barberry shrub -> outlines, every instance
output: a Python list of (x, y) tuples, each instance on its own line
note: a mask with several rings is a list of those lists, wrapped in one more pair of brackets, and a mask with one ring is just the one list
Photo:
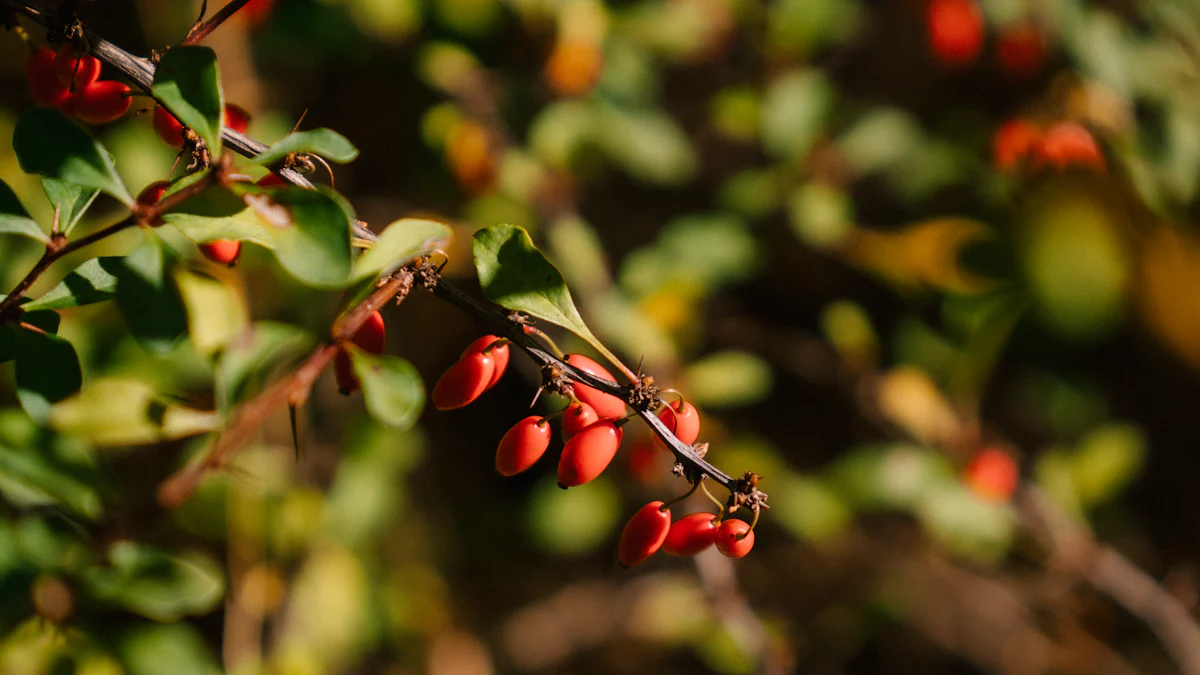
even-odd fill
[(789, 1), (754, 4), (693, 0), (606, 2), (215, 0), (186, 9), (179, 4), (0, 0), (8, 69), (0, 69), (0, 129), (13, 148), (0, 163), (0, 673), (719, 672), (855, 671), (877, 661), (901, 672), (1020, 670), (1188, 671), (1200, 658), (1189, 598), (1192, 407), (1200, 395), (1196, 309), (1200, 245), (1194, 226), (1200, 161), (1196, 9), (1186, 2)]

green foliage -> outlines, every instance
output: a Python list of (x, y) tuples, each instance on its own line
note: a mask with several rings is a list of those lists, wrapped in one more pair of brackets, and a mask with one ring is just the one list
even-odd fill
[(176, 118), (180, 123), (194, 131), (204, 142), (214, 159), (221, 155), (221, 137), (225, 106), (216, 55), (211, 48), (195, 46), (172, 47), (162, 57), (155, 72), (153, 94)]
[(23, 306), (26, 311), (63, 309), (101, 302), (114, 298), (117, 294), (118, 274), (124, 267), (123, 259), (119, 257), (100, 257), (85, 262), (71, 272), (57, 285), (49, 291)]
[(13, 234), (22, 235), (45, 243), (49, 239), (30, 217), (11, 188), (4, 182), (0, 180), (0, 234)]
[(361, 383), (367, 410), (375, 420), (387, 426), (405, 431), (414, 424), (422, 409), (425, 399), (425, 392), (420, 375), (412, 364), (401, 358), (388, 355), (373, 355), (351, 345), (348, 350), (353, 364), (354, 371)]
[(355, 259), (352, 279), (358, 280), (391, 272), (416, 257), (430, 252), (447, 244), (451, 235), (450, 229), (441, 223), (423, 219), (407, 218), (390, 223), (383, 229), (374, 245)]
[(314, 130), (292, 133), (272, 145), (265, 151), (253, 159), (254, 163), (266, 166), (275, 163), (291, 153), (312, 153), (337, 163), (349, 163), (358, 157), (359, 151), (343, 136), (332, 130), (323, 128)]
[[(91, 188), (104, 192), (130, 206), (135, 202), (116, 172), (111, 155), (82, 129), (57, 110), (48, 108), (33, 108), (20, 117), (14, 130), (13, 148), (24, 172), (39, 174), (84, 188)], [(55, 200), (57, 194), (50, 194), (51, 199)]]

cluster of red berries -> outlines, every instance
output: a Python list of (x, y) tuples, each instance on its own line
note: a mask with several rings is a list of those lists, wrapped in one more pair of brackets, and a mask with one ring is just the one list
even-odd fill
[(1058, 122), (1044, 130), (1041, 126), (1029, 120), (1017, 118), (1010, 120), (999, 127), (993, 136), (993, 153), (995, 166), (1001, 171), (1009, 171), (1023, 167), (1035, 170), (1049, 168), (1061, 171), (1073, 165), (1102, 172), (1106, 166), (1104, 156), (1095, 138), (1087, 128), (1075, 122)]
[[(986, 36), (984, 16), (977, 0), (931, 0), (926, 7), (926, 19), (930, 49), (935, 60), (945, 68), (960, 69), (968, 67), (976, 61), (983, 49)], [(1004, 73), (1015, 79), (1024, 79), (1036, 74), (1045, 62), (1046, 46), (1042, 32), (1030, 21), (1017, 21), (1000, 29), (996, 46), (997, 64)]]
[[(183, 124), (167, 110), (161, 106), (156, 106), (153, 116), (153, 124), (156, 133), (167, 145), (175, 149), (179, 149), (183, 147), (187, 137)], [(250, 115), (246, 110), (237, 105), (227, 104), (224, 109), (224, 126), (239, 133), (244, 133), (250, 121)]]
[[(565, 441), (557, 469), (558, 485), (564, 489), (584, 484), (598, 478), (612, 462), (623, 440), (622, 425), (628, 420), (625, 402), (617, 397), (576, 381), (572, 386), (574, 400), (562, 410), (549, 416), (530, 415), (517, 422), (499, 441), (494, 463), (499, 474), (510, 477), (530, 469), (548, 450), (552, 435), (550, 420), (561, 415), (561, 431)], [(657, 500), (640, 509), (627, 524), (620, 538), (618, 561), (627, 567), (643, 562), (661, 548), (674, 555), (694, 555), (714, 544), (727, 556), (741, 558), (753, 548), (753, 531), (746, 522), (736, 519), (723, 520), (709, 513), (692, 514), (672, 523), (669, 506)], [(498, 382), (509, 360), (508, 341), (488, 334), (471, 343), (456, 362), (438, 380), (431, 396), (436, 409), (448, 410), (466, 406)], [(692, 404), (681, 400), (665, 406), (657, 415), (680, 441), (691, 446), (699, 436), (700, 416)], [(588, 357), (578, 354), (566, 355), (565, 363), (602, 379), (616, 381), (608, 370)]]
[(31, 53), (26, 65), (27, 84), (36, 103), (56, 107), (65, 114), (91, 124), (102, 124), (114, 121), (127, 112), (131, 106), (131, 88), (122, 82), (100, 79), (101, 61), (87, 54), (78, 55), (73, 45), (65, 44), (56, 52), (44, 47), (36, 47)]

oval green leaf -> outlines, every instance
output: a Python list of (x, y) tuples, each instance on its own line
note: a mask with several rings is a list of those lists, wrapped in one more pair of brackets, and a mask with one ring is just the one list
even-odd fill
[(108, 300), (116, 296), (118, 280), (117, 273), (122, 263), (120, 257), (102, 257), (87, 261), (70, 273), (56, 286), (44, 295), (24, 305), (26, 310), (42, 310), (61, 309), (91, 304)]
[(269, 231), (277, 259), (291, 275), (302, 282), (315, 287), (340, 287), (348, 281), (352, 263), (351, 252), (350, 215), (352, 211), (342, 198), (328, 189), (304, 190), (285, 188), (273, 188), (247, 193), (245, 199)]
[(116, 172), (111, 155), (83, 129), (55, 109), (38, 107), (27, 111), (16, 123), (13, 139), (13, 147), (21, 168), (27, 173), (44, 175), (84, 187), (103, 191), (132, 208), (135, 202)]
[(37, 224), (29, 215), (13, 191), (4, 181), (0, 180), (0, 234), (15, 234), (29, 237), (42, 242), (47, 242), (48, 238)]
[(172, 47), (162, 58), (155, 73), (152, 93), (183, 125), (190, 128), (203, 139), (213, 157), (219, 156), (221, 147), (220, 141), (224, 116), (224, 102), (216, 56), (211, 48), (197, 46)]
[(451, 235), (451, 230), (444, 224), (429, 220), (412, 218), (406, 218), (392, 222), (382, 231), (374, 245), (360, 256), (356, 261), (352, 278), (358, 280), (392, 271), (416, 257), (446, 245)]
[(419, 373), (411, 363), (399, 357), (387, 355), (374, 355), (350, 345), (348, 350), (355, 372), (361, 383), (366, 407), (370, 415), (378, 422), (397, 429), (405, 430), (411, 427), (420, 415), (425, 399), (424, 385)]
[(47, 177), (42, 179), (43, 189), (50, 202), (58, 211), (59, 229), (64, 235), (68, 235), (97, 197), (100, 191), (93, 189), (87, 189), (78, 185)]
[(359, 153), (358, 149), (343, 136), (332, 130), (325, 128), (296, 132), (290, 134), (274, 144), (261, 154), (253, 158), (253, 162), (260, 165), (268, 165), (282, 159), (287, 155), (294, 152), (315, 154), (335, 163), (347, 163), (356, 159)]

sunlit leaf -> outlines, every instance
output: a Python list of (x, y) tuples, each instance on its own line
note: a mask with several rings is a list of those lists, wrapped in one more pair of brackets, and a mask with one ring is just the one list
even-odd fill
[(175, 555), (130, 541), (119, 541), (109, 549), (108, 555), (111, 567), (92, 569), (85, 579), (89, 590), (101, 598), (122, 605), (131, 611), (159, 621), (175, 621), (187, 615), (208, 613), (222, 598), (225, 591), (225, 582), (219, 565), (210, 558), (197, 554)]
[(63, 507), (80, 516), (95, 519), (101, 514), (102, 506), (99, 494), (88, 482), (80, 480), (63, 467), (55, 465), (47, 455), (34, 449), (12, 449), (0, 446), (0, 492), (8, 502), (22, 508), (52, 505)]
[(429, 220), (412, 218), (406, 218), (391, 223), (381, 232), (377, 241), (355, 261), (353, 279), (357, 280), (391, 271), (418, 256), (447, 245), (452, 231), (444, 224)]
[(190, 128), (203, 139), (213, 157), (220, 156), (222, 127), (224, 116), (224, 101), (216, 55), (211, 48), (196, 46), (177, 46), (168, 50), (160, 61), (154, 77), (153, 94), (183, 125)]
[(203, 356), (209, 356), (245, 330), (249, 324), (249, 314), (244, 299), (232, 289), (218, 280), (183, 269), (175, 269), (174, 278), (187, 313), (190, 338), (197, 352)]
[(247, 193), (246, 199), (269, 232), (278, 261), (293, 277), (312, 286), (323, 287), (339, 287), (348, 281), (351, 268), (350, 208), (340, 196), (328, 189), (300, 190), (285, 187)]
[(762, 143), (767, 152), (779, 159), (796, 159), (804, 156), (822, 132), (826, 117), (832, 108), (835, 96), (834, 91), (822, 73), (815, 70), (788, 73), (771, 84), (762, 101), (760, 122)]
[(373, 418), (383, 424), (402, 430), (409, 429), (420, 415), (425, 399), (424, 384), (419, 373), (411, 363), (399, 357), (388, 355), (374, 355), (350, 345), (348, 349), (355, 372), (361, 383), (366, 407)]
[(18, 120), (14, 131), (13, 146), (21, 167), (25, 172), (44, 175), (84, 187), (103, 191), (129, 206), (134, 205), (134, 200), (118, 176), (110, 154), (80, 127), (56, 109), (37, 107), (27, 112)]
[(292, 153), (311, 153), (336, 163), (345, 163), (353, 161), (360, 152), (344, 136), (326, 128), (294, 132), (273, 144), (265, 151), (251, 160), (256, 164), (269, 165)]
[(79, 394), (61, 401), (52, 408), (48, 420), (51, 426), (63, 433), (85, 439), (93, 446), (118, 446), (147, 444), (205, 433), (216, 429), (220, 421), (215, 413), (185, 407), (160, 398), (148, 383), (130, 379), (102, 378), (90, 382)]
[(125, 635), (120, 644), (120, 653), (130, 675), (161, 675), (164, 663), (169, 663), (173, 675), (220, 675), (224, 671), (217, 663), (209, 646), (199, 632), (192, 624), (182, 622), (169, 624), (154, 624), (139, 626)]

